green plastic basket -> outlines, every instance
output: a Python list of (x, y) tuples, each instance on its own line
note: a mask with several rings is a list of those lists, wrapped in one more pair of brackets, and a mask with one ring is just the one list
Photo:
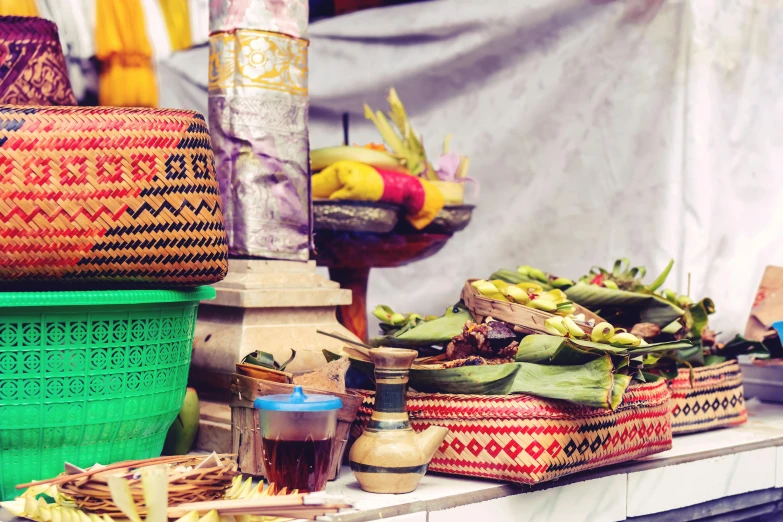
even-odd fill
[(215, 298), (215, 290), (209, 286), (190, 290), (140, 290), (0, 293), (0, 499), (7, 500), (16, 496), (15, 484), (52, 477), (62, 472), (65, 461), (80, 466), (148, 458), (160, 455), (167, 431), (182, 406), (186, 389), (198, 303), (202, 300)]

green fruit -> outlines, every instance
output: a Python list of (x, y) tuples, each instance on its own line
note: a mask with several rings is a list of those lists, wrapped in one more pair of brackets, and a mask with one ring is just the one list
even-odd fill
[(610, 289), (617, 290), (620, 288), (618, 286), (614, 281), (607, 279), (603, 281), (603, 286)]
[(559, 316), (553, 316), (555, 317), (548, 318), (545, 322), (545, 328), (551, 335), (560, 336), (565, 336), (568, 332), (567, 328), (563, 323), (563, 318)]
[(507, 297), (511, 299), (515, 302), (521, 304), (527, 304), (530, 299), (527, 293), (523, 290), (516, 286), (509, 285), (501, 292)]
[(528, 268), (528, 276), (536, 280), (546, 283), (548, 282), (548, 278), (546, 274), (542, 271), (538, 269), (534, 268)]
[(591, 340), (596, 343), (605, 343), (609, 341), (615, 334), (615, 329), (610, 323), (606, 322), (601, 322), (594, 326), (592, 330), (591, 336)]
[(182, 407), (174, 422), (169, 429), (165, 440), (162, 455), (186, 455), (191, 449), (195, 440), (199, 424), (200, 410), (198, 397), (195, 389), (189, 387), (186, 391), (184, 402)]
[(693, 304), (692, 298), (691, 300), (690, 297), (685, 295), (682, 295), (677, 298), (677, 306), (684, 309)]
[(581, 338), (586, 336), (585, 332), (569, 317), (565, 317), (562, 322), (563, 326), (567, 329), (571, 337), (577, 338)]
[(574, 282), (567, 278), (562, 277), (558, 277), (549, 283), (552, 287), (559, 289), (561, 288), (573, 286)]
[(398, 313), (393, 313), (390, 319), (391, 324), (394, 326), (399, 326), (405, 324), (407, 321), (406, 317), (402, 314)]
[(552, 300), (548, 299), (537, 298), (531, 301), (526, 305), (532, 308), (537, 309), (548, 312), (552, 312), (556, 310), (557, 306)]

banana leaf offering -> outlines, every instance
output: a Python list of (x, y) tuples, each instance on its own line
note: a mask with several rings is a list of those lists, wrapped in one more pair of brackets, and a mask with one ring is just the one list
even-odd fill
[[(560, 366), (517, 362), (450, 367), (444, 363), (414, 364), (409, 373), (409, 385), (411, 389), (422, 392), (453, 394), (488, 395), (504, 395), (516, 393), (525, 393), (541, 397), (565, 400), (579, 404), (601, 408), (610, 408), (619, 404), (619, 400), (613, 401), (613, 397), (621, 397), (627, 383), (622, 378), (619, 384), (623, 389), (613, 392), (615, 385), (610, 356), (604, 356), (582, 365)], [(355, 352), (339, 353), (323, 350), (328, 362), (347, 355), (351, 360), (351, 365), (369, 377), (373, 377), (373, 364)]]
[[(535, 325), (518, 323), (513, 314), (504, 314), (504, 320), (489, 317), (485, 311), (474, 313), (461, 301), (438, 317), (399, 313), (382, 304), (372, 312), (380, 320), (381, 334), (362, 347), (345, 346), (341, 352), (324, 351), (328, 360), (349, 356), (353, 367), (372, 380), (375, 369), (365, 349), (379, 346), (415, 349), (421, 351), (410, 372), (410, 387), (417, 391), (433, 393), (495, 395), (522, 393), (599, 408), (615, 408), (631, 382), (656, 380), (669, 375), (683, 365), (705, 364), (703, 344), (711, 338), (706, 319), (714, 310), (714, 304), (708, 299), (695, 303), (681, 296), (657, 292), (671, 269), (671, 263), (650, 285), (643, 282), (646, 272), (643, 267), (631, 267), (627, 260), (619, 260), (611, 271), (596, 268), (578, 281), (552, 275), (529, 266), (495, 272), (489, 280), (469, 280), (465, 287), (492, 303), (497, 313), (508, 307), (526, 306), (536, 311)], [(528, 321), (526, 313), (518, 321)]]
[(675, 376), (680, 367), (695, 367), (720, 363), (726, 360), (726, 356), (719, 353), (724, 345), (716, 342), (716, 334), (708, 328), (708, 317), (715, 312), (715, 304), (707, 297), (696, 303), (688, 295), (679, 295), (671, 289), (661, 289), (673, 267), (673, 259), (650, 284), (644, 282), (647, 272), (643, 266), (632, 266), (627, 258), (616, 260), (611, 270), (595, 267), (571, 285), (567, 285), (568, 279), (551, 275), (526, 265), (514, 270), (500, 269), (490, 276), (512, 283), (533, 280), (544, 286), (558, 281), (559, 287), (572, 302), (593, 310), (610, 323), (628, 330), (630, 334), (640, 338), (646, 342), (656, 344), (686, 340), (691, 342), (692, 346), (646, 355), (644, 361), (648, 370), (668, 378)]
[[(401, 345), (412, 348), (444, 341), (448, 335), (459, 332), (451, 338), (442, 353), (433, 357), (421, 357), (415, 361), (410, 372), (410, 385), (412, 389), (423, 392), (457, 394), (498, 395), (525, 393), (545, 398), (558, 399), (593, 407), (614, 408), (620, 403), (624, 391), (633, 379), (645, 381), (656, 377), (643, 372), (645, 355), (688, 348), (692, 345), (687, 341), (677, 341), (655, 345), (631, 345), (608, 342), (615, 336), (601, 328), (595, 332), (596, 340), (580, 339), (551, 335), (526, 335), (515, 331), (514, 326), (501, 321), (490, 321), (480, 325), (473, 322), (469, 312), (456, 305), (440, 318), (419, 322), (414, 318), (414, 326), (398, 335), (406, 339)], [(328, 361), (349, 356), (352, 366), (372, 380), (374, 369), (366, 349), (345, 346), (341, 352), (323, 351)], [(374, 341), (376, 346), (387, 345), (395, 339), (396, 333)]]
[(566, 278), (554, 276), (528, 266), (520, 266), (516, 271), (504, 269), (496, 271), (490, 278), (503, 280), (514, 284), (525, 281), (537, 281), (541, 284), (560, 288), (570, 300), (594, 311), (615, 325), (629, 328), (638, 323), (651, 323), (662, 327), (683, 316), (685, 312), (678, 305), (654, 293), (664, 283), (673, 265), (673, 260), (651, 284), (645, 285), (642, 280), (646, 274), (644, 267), (631, 267), (627, 259), (617, 260), (612, 271), (594, 267), (589, 274), (574, 282)]
[(374, 346), (380, 346), (404, 348), (422, 348), (437, 345), (445, 345), (462, 332), (465, 324), (469, 321), (473, 321), (473, 316), (461, 302), (448, 308), (442, 317), (423, 317), (417, 314), (405, 314), (395, 313), (391, 308), (385, 305), (379, 305), (373, 313), (380, 321), (380, 326), (384, 335), (371, 339), (370, 344)]

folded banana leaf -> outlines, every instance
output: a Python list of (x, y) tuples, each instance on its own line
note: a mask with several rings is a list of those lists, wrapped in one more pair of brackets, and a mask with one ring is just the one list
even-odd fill
[[(525, 393), (544, 398), (560, 399), (579, 404), (596, 407), (607, 408), (611, 406), (614, 383), (612, 359), (606, 355), (582, 365), (564, 366), (544, 365), (528, 363), (510, 363), (498, 365), (465, 366), (454, 368), (440, 368), (434, 365), (431, 369), (414, 365), (409, 374), (409, 385), (416, 391), (432, 393), (490, 395), (503, 395), (515, 393)], [(373, 366), (371, 362), (349, 354), (352, 366), (368, 376), (373, 376)], [(325, 350), (324, 354), (328, 361), (336, 360), (344, 355)]]
[(393, 335), (374, 338), (369, 342), (373, 346), (399, 347), (404, 348), (449, 343), (453, 338), (461, 333), (466, 322), (474, 320), (472, 314), (461, 305), (456, 305), (447, 310), (444, 315), (435, 319), (421, 323), (417, 326), (399, 332)]
[(558, 337), (549, 335), (537, 335), (527, 335), (520, 341), (515, 358), (515, 362), (540, 363), (549, 363), (564, 343), (566, 339), (562, 337)]
[(613, 323), (610, 311), (618, 312), (618, 316), (623, 317), (623, 322), (616, 325), (632, 326), (638, 322), (651, 323), (664, 327), (685, 313), (682, 309), (665, 299), (653, 294), (631, 292), (581, 283), (577, 283), (573, 286), (564, 290), (569, 299), (593, 311), (600, 311), (601, 316)]
[(625, 345), (596, 343), (586, 340), (538, 334), (525, 336), (520, 342), (515, 358), (516, 362), (526, 362), (542, 364), (567, 365), (574, 365), (583, 364), (604, 355), (609, 355), (612, 359), (615, 370), (621, 370), (627, 366), (629, 357), (637, 357), (653, 353), (678, 351), (692, 348), (693, 344), (689, 340), (671, 341), (634, 347)]
[(511, 363), (519, 368), (513, 383), (510, 393), (525, 393), (539, 397), (564, 400), (574, 403), (599, 408), (610, 408), (612, 404), (612, 399), (614, 383), (613, 368), (610, 356), (606, 355), (585, 364), (576, 366), (551, 366), (527, 363)]
[(726, 343), (722, 348), (718, 350), (718, 355), (725, 357), (727, 359), (732, 359), (736, 358), (740, 355), (752, 354), (759, 358), (767, 358), (774, 357), (766, 343), (759, 341), (755, 341), (747, 339), (740, 335), (736, 335), (733, 339)]
[(514, 393), (513, 389), (521, 364), (511, 363), (496, 365), (465, 366), (456, 368), (430, 369), (422, 369), (412, 368), (410, 372), (409, 383), (414, 390), (427, 393), (439, 393), (469, 395), (502, 395)]

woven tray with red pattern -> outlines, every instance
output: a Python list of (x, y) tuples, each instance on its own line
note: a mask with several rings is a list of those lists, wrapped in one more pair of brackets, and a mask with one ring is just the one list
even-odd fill
[[(672, 435), (668, 409), (670, 394), (664, 380), (654, 383), (636, 384), (629, 386), (619, 407), (613, 411), (574, 405), (563, 401), (543, 399), (526, 395), (494, 396), (475, 396), (408, 393), (407, 407), (413, 429), (421, 431), (432, 425), (449, 427), (449, 433), (430, 463), (429, 470), (449, 474), (481, 477), (524, 484), (535, 484), (573, 473), (630, 460), (670, 449), (672, 444)], [(361, 392), (366, 396), (351, 433), (357, 438), (369, 420), (374, 402), (374, 392)]]
[(0, 106), (0, 280), (46, 280), (157, 284), (188, 286), (215, 283), (223, 278), (227, 269), (227, 245), (209, 135), (203, 116), (189, 111), (127, 108), (51, 107)]

